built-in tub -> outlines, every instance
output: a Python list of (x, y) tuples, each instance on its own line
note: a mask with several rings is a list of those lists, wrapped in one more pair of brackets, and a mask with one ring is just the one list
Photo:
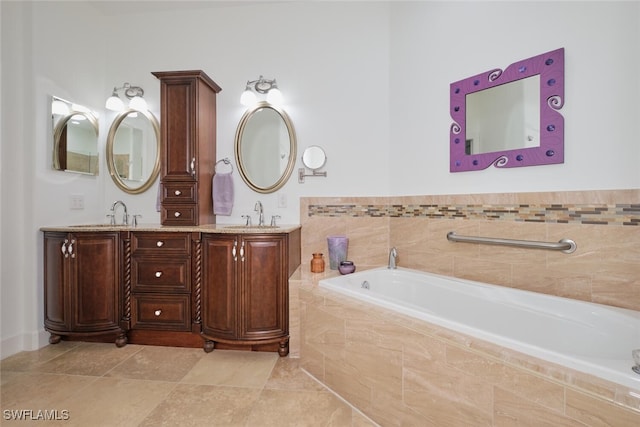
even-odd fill
[(392, 269), (383, 267), (347, 275), (321, 280), (318, 286), (352, 297), (520, 352), (610, 381), (640, 391), (640, 376), (631, 370), (634, 363), (631, 351), (640, 348), (640, 312), (471, 281), (421, 272), (404, 268)]

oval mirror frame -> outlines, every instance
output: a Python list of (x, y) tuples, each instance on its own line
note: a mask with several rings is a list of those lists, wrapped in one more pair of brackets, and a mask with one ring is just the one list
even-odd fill
[[(241, 177), (248, 186), (255, 191), (261, 193), (272, 193), (283, 187), (290, 177), (293, 171), (295, 165), (297, 153), (297, 144), (295, 132), (292, 122), (286, 112), (282, 109), (267, 102), (262, 101), (247, 110), (242, 117), (239, 123), (235, 136), (234, 148), (236, 161)], [(289, 150), (287, 164), (284, 171), (275, 182), (264, 185), (255, 182), (251, 179), (248, 167), (248, 162), (243, 159), (242, 152), (243, 138), (248, 125), (252, 118), (263, 109), (270, 109), (276, 112), (282, 120), (286, 127), (289, 138)], [(243, 143), (248, 143), (248, 140)]]
[[(158, 177), (160, 169), (160, 129), (158, 121), (154, 115), (149, 111), (143, 111), (135, 109), (128, 109), (118, 114), (114, 120), (108, 132), (106, 150), (106, 157), (108, 169), (112, 179), (117, 186), (122, 190), (130, 194), (139, 194), (144, 192), (150, 188)], [(122, 123), (131, 113), (135, 113), (142, 114), (149, 122), (152, 125), (156, 142), (156, 157), (153, 163), (153, 168), (147, 179), (138, 187), (130, 187), (121, 177), (117, 170), (114, 154), (115, 139), (118, 129)]]
[[(66, 128), (69, 121), (75, 116), (79, 115), (84, 117), (95, 131), (96, 140), (96, 146), (97, 146), (99, 131), (99, 126), (97, 117), (93, 113), (82, 111), (71, 111), (59, 119), (54, 128), (53, 135), (53, 168), (56, 170), (61, 170), (85, 174), (92, 175), (98, 175), (97, 169), (95, 172), (63, 169), (61, 166), (59, 155), (61, 140), (62, 135)], [(58, 98), (54, 98), (55, 101)]]

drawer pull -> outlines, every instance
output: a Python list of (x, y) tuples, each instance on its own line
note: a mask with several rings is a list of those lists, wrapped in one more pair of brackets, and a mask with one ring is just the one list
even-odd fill
[(155, 310), (154, 313), (155, 316), (160, 316), (162, 314), (162, 310), (158, 309), (159, 310)]
[(155, 274), (156, 279), (157, 278), (160, 278), (161, 277), (163, 273), (161, 271), (157, 271)]
[(181, 213), (177, 211), (174, 213), (174, 217), (178, 218), (179, 217), (181, 216)]
[(162, 241), (157, 241), (156, 246), (158, 247), (162, 247), (164, 244), (164, 242)]
[(180, 196), (182, 194), (180, 190), (175, 190), (174, 192), (175, 196)]

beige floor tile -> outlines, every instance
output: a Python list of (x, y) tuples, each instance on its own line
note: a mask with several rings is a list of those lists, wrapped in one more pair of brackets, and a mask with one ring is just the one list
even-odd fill
[(48, 345), (40, 349), (32, 351), (24, 351), (6, 358), (0, 362), (0, 369), (3, 371), (28, 371), (41, 364), (61, 355), (83, 344), (79, 342), (62, 341), (58, 344), (54, 345)]
[(323, 426), (340, 427), (351, 426), (352, 420), (352, 408), (329, 392), (270, 390), (263, 390), (258, 401), (256, 402), (248, 420), (247, 426), (259, 426), (263, 427), (274, 426), (280, 427), (289, 426), (295, 427), (306, 426), (318, 427)]
[(96, 377), (68, 375), (34, 373), (29, 372), (13, 374), (7, 382), (2, 384), (1, 397), (1, 405), (3, 410), (14, 410), (65, 409), (60, 407), (56, 408), (56, 405), (88, 386), (95, 381)]
[(142, 346), (130, 345), (120, 348), (110, 343), (81, 343), (81, 344), (58, 356), (43, 363), (34, 366), (33, 371), (41, 372), (79, 375), (102, 376), (129, 357), (142, 349)]
[(246, 421), (260, 394), (260, 389), (206, 385), (184, 384), (177, 385), (165, 400), (159, 404), (157, 408), (142, 421), (140, 427), (173, 426), (187, 427), (192, 426), (247, 426)]
[(170, 347), (146, 346), (141, 350), (125, 360), (106, 374), (106, 376), (111, 377), (177, 382), (181, 380), (205, 354), (203, 349)]
[(69, 411), (69, 420), (64, 423), (65, 426), (97, 427), (104, 426), (117, 426), (121, 427), (138, 426), (143, 420), (150, 413), (167, 397), (177, 384), (167, 382), (113, 378), (99, 378), (76, 394), (57, 405)]
[(272, 372), (265, 386), (266, 389), (295, 390), (322, 391), (326, 389), (323, 386), (310, 376), (300, 369), (300, 360), (295, 358), (279, 358), (276, 363)]
[(207, 354), (198, 361), (190, 372), (181, 380), (185, 383), (261, 388), (265, 385), (279, 356), (275, 353), (239, 351), (223, 350), (216, 350), (211, 353)]

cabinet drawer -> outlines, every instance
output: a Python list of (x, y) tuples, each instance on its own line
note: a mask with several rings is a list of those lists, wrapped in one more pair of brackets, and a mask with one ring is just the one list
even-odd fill
[(190, 306), (190, 295), (132, 295), (132, 329), (147, 329), (181, 331), (191, 331)]
[(186, 233), (170, 233), (148, 232), (134, 232), (132, 235), (132, 250), (134, 255), (138, 253), (157, 254), (168, 254), (166, 253), (176, 254), (189, 255), (190, 251), (190, 235)]
[(188, 292), (190, 289), (190, 260), (187, 258), (167, 258), (133, 257), (132, 262), (132, 292)]
[(195, 182), (166, 182), (162, 184), (163, 191), (162, 200), (163, 204), (170, 203), (168, 204), (177, 203), (197, 203), (197, 188)]
[(161, 223), (164, 225), (197, 225), (196, 212), (197, 208), (196, 205), (187, 205), (189, 204), (182, 205), (178, 204), (172, 205), (163, 204), (161, 211)]

